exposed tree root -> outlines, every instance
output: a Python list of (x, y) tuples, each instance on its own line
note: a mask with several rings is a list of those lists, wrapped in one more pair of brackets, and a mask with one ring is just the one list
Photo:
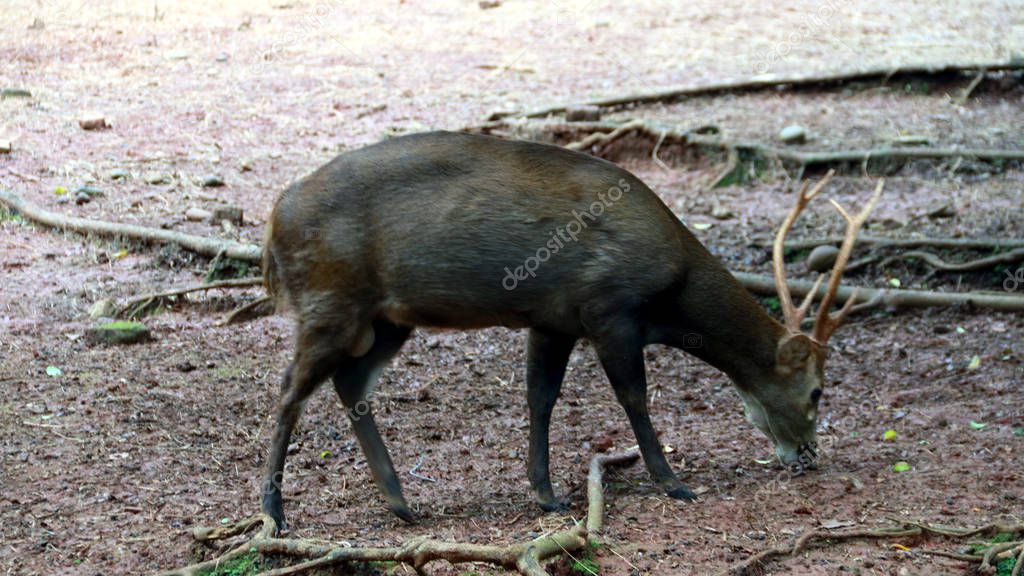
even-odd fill
[(589, 133), (583, 138), (565, 145), (568, 149), (599, 152), (599, 147), (604, 146), (628, 134), (639, 133), (653, 139), (672, 140), (688, 145), (745, 153), (749, 157), (759, 158), (764, 160), (789, 162), (803, 167), (848, 164), (860, 165), (871, 160), (898, 160), (971, 158), (984, 161), (1024, 161), (1024, 150), (1008, 149), (972, 149), (886, 146), (878, 148), (831, 151), (816, 151), (796, 150), (753, 142), (727, 140), (715, 135), (701, 134), (674, 126), (637, 120), (632, 120), (621, 124), (603, 122), (562, 124), (538, 123), (537, 129), (549, 132), (562, 131), (572, 133)]
[(529, 118), (541, 118), (564, 113), (570, 108), (587, 106), (603, 108), (611, 108), (629, 105), (680, 100), (684, 98), (777, 88), (781, 86), (796, 87), (837, 84), (875, 79), (886, 80), (896, 76), (915, 75), (934, 75), (964, 72), (978, 72), (979, 76), (965, 92), (964, 99), (976, 87), (984, 73), (1024, 68), (1024, 64), (1013, 61), (995, 62), (965, 65), (943, 64), (932, 66), (884, 67), (854, 70), (828, 75), (802, 74), (787, 76), (768, 74), (700, 86), (689, 86), (645, 93), (634, 93), (570, 105), (560, 105), (524, 112), (495, 112), (487, 119), (493, 121), (508, 117)]
[[(835, 303), (842, 304), (852, 297), (856, 299), (855, 310), (863, 310), (881, 306), (889, 308), (912, 307), (947, 307), (964, 305), (1003, 311), (1024, 311), (1024, 296), (1019, 295), (982, 292), (940, 292), (898, 289), (881, 289), (847, 286), (841, 286), (836, 294)], [(768, 296), (777, 294), (773, 277), (734, 271), (734, 276), (751, 292)], [(813, 289), (814, 283), (809, 281), (788, 280), (787, 285), (794, 296), (803, 297)], [(825, 287), (819, 287), (819, 297), (824, 293)]]
[[(995, 523), (972, 529), (953, 528), (933, 525), (922, 522), (904, 522), (896, 526), (874, 529), (863, 529), (834, 531), (822, 528), (809, 530), (797, 538), (792, 545), (782, 545), (762, 551), (720, 572), (720, 576), (742, 576), (774, 559), (796, 556), (813, 544), (838, 542), (863, 539), (888, 539), (933, 536), (952, 538), (965, 538), (985, 534), (993, 535), (997, 534), (1024, 535), (1024, 524), (1005, 524)], [(1024, 539), (994, 544), (979, 554), (961, 554), (925, 550), (920, 552), (978, 564), (980, 573), (989, 574), (996, 572), (993, 563), (1009, 558), (1017, 558), (1012, 576), (1019, 576), (1024, 556)]]
[(268, 516), (261, 514), (227, 526), (196, 529), (193, 534), (195, 541), (212, 544), (259, 529), (254, 536), (215, 558), (166, 572), (162, 576), (197, 576), (247, 554), (255, 553), (293, 558), (302, 561), (285, 567), (263, 571), (258, 576), (284, 576), (348, 562), (399, 562), (412, 566), (419, 574), (427, 563), (443, 560), (453, 564), (465, 562), (482, 562), (506, 568), (528, 576), (543, 576), (547, 574), (542, 565), (545, 560), (585, 548), (590, 540), (600, 532), (603, 519), (603, 472), (607, 467), (630, 464), (639, 458), (637, 451), (619, 454), (596, 456), (591, 461), (588, 477), (588, 508), (586, 521), (565, 529), (528, 541), (505, 546), (481, 545), (444, 542), (426, 536), (413, 538), (398, 547), (348, 547), (321, 541), (277, 537), (275, 522)]
[(847, 271), (853, 271), (871, 264), (878, 262), (880, 267), (884, 268), (896, 261), (914, 258), (920, 260), (937, 271), (946, 272), (965, 272), (989, 269), (1001, 264), (1006, 264), (1024, 261), (1024, 248), (1018, 248), (1010, 251), (960, 263), (947, 262), (936, 255), (929, 252), (914, 250), (899, 253), (883, 258), (877, 253), (858, 260), (848, 266)]
[(225, 257), (247, 262), (259, 263), (260, 257), (260, 247), (228, 240), (224, 240), (135, 225), (80, 218), (49, 211), (24, 199), (10, 191), (0, 190), (0, 204), (5, 205), (30, 220), (48, 227), (67, 230), (87, 235), (96, 235), (102, 237), (121, 237), (149, 244), (176, 244), (189, 251), (213, 258), (223, 251)]
[[(920, 238), (896, 239), (866, 235), (859, 235), (857, 239), (857, 245), (870, 245), (880, 248), (896, 247), (901, 248), (929, 247), (942, 248), (977, 249), (996, 249), (1019, 248), (1024, 247), (1024, 238), (997, 239), (993, 238)], [(835, 245), (841, 243), (843, 239), (840, 235), (822, 238), (787, 241), (785, 247), (792, 250), (812, 249), (820, 245)], [(771, 240), (766, 238), (763, 243), (767, 247), (771, 245)]]

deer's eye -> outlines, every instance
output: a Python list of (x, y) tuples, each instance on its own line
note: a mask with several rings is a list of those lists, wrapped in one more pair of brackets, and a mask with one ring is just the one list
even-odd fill
[(812, 390), (810, 397), (812, 402), (816, 407), (822, 395), (822, 389), (818, 388)]

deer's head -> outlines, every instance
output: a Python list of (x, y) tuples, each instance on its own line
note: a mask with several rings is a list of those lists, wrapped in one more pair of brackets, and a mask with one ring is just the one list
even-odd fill
[[(840, 291), (841, 277), (852, 252), (858, 233), (881, 195), (885, 181), (879, 182), (869, 202), (861, 212), (853, 217), (835, 201), (831, 201), (847, 223), (846, 232), (818, 308), (811, 334), (804, 334), (801, 325), (821, 287), (825, 275), (821, 273), (798, 307), (794, 305), (785, 277), (784, 240), (797, 218), (810, 201), (822, 191), (833, 175), (831, 171), (808, 193), (808, 183), (801, 186), (796, 204), (782, 224), (773, 243), (773, 268), (780, 305), (785, 318), (785, 333), (777, 343), (774, 366), (760, 376), (759, 380), (738, 388), (745, 407), (746, 418), (773, 441), (778, 459), (786, 466), (798, 470), (814, 467), (818, 454), (816, 431), (819, 402), (824, 392), (824, 365), (827, 355), (827, 341), (857, 301), (857, 291)], [(845, 301), (841, 309), (833, 315), (830, 311), (837, 299)]]

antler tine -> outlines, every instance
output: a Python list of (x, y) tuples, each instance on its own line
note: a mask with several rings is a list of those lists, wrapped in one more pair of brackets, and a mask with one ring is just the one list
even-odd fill
[(813, 336), (820, 343), (826, 342), (836, 328), (840, 325), (856, 299), (857, 291), (853, 293), (836, 315), (831, 315), (829, 311), (837, 293), (841, 282), (843, 272), (852, 253), (856, 240), (857, 235), (876, 205), (883, 191), (885, 180), (880, 179), (871, 198), (867, 204), (856, 216), (851, 218), (847, 212), (837, 203), (833, 202), (847, 223), (845, 235), (830, 277), (828, 287), (819, 307), (816, 318)]
[(824, 273), (818, 275), (810, 291), (806, 294), (804, 299), (797, 310), (797, 316), (800, 318), (801, 322), (808, 311), (812, 303), (815, 296), (816, 296), (821, 284), (825, 277)]
[[(773, 243), (773, 271), (777, 292), (787, 328), (794, 332), (799, 332), (802, 319), (806, 314), (810, 305), (810, 301), (806, 299), (799, 308), (794, 307), (786, 281), (784, 254), (784, 241), (793, 225), (808, 203), (823, 190), (834, 174), (835, 170), (831, 170), (808, 192), (809, 182), (804, 182), (799, 191), (796, 204), (787, 215), (780, 227)], [(819, 278), (814, 290), (808, 298), (812, 299), (821, 280)]]
[(852, 220), (849, 214), (842, 205), (840, 205), (837, 201), (833, 199), (829, 199), (829, 201), (841, 215), (848, 224), (852, 222)]
[[(830, 169), (822, 179), (820, 180), (806, 197), (806, 201), (808, 202), (821, 193), (834, 175), (836, 170)], [(803, 192), (806, 188), (806, 183), (804, 187), (801, 191), (801, 196), (803, 196)]]

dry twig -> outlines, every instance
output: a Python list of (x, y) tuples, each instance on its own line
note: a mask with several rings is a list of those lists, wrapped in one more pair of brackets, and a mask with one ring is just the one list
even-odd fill
[(132, 298), (120, 307), (117, 315), (132, 318), (139, 316), (143, 311), (158, 303), (168, 299), (196, 292), (218, 289), (243, 288), (258, 286), (262, 286), (264, 280), (259, 277), (223, 280), (199, 285), (163, 291)]

